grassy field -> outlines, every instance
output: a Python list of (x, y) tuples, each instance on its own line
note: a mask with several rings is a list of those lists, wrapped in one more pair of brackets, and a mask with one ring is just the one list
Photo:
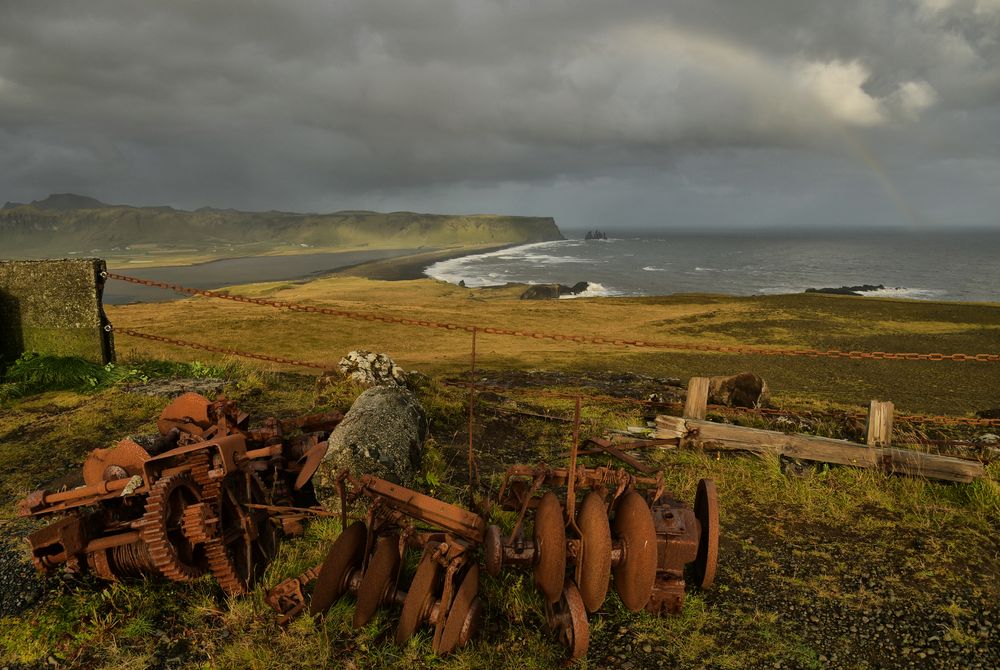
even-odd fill
[[(677, 497), (691, 503), (698, 478), (713, 477), (720, 491), (722, 535), (719, 575), (713, 590), (690, 592), (682, 616), (662, 619), (626, 612), (614, 595), (591, 620), (591, 651), (581, 667), (657, 668), (817, 668), (1000, 667), (1000, 463), (987, 464), (988, 479), (965, 485), (949, 485), (849, 468), (820, 468), (792, 477), (778, 459), (666, 451), (654, 455)], [(304, 537), (285, 543), (259, 588), (246, 598), (226, 598), (208, 578), (189, 584), (115, 584), (51, 580), (31, 607), (16, 607), (0, 620), (0, 666), (139, 667), (274, 668), (296, 667), (543, 668), (559, 666), (561, 651), (545, 629), (543, 608), (527, 577), (512, 575), (483, 581), (487, 610), (483, 629), (470, 646), (449, 658), (435, 657), (426, 631), (400, 649), (391, 644), (397, 613), (387, 610), (358, 632), (350, 628), (353, 604), (347, 597), (325, 619), (301, 618), (285, 631), (273, 624), (262, 590), (316, 562), (339, 530), (335, 521), (313, 523)], [(257, 285), (236, 292), (426, 319), (586, 334), (770, 346), (904, 351), (997, 352), (1000, 335), (1000, 306), (860, 299), (815, 295), (740, 298), (708, 296), (538, 302), (518, 301), (516, 288), (469, 290), (428, 280), (390, 283), (343, 276), (302, 284)], [(474, 432), (488, 495), (505, 465), (557, 458), (570, 442), (570, 426), (524, 413), (570, 413), (569, 401), (518, 396), (517, 387), (533, 385), (532, 369), (551, 371), (546, 387), (569, 391), (623, 385), (622, 393), (639, 398), (665, 378), (754, 370), (769, 380), (778, 406), (807, 415), (809, 409), (859, 408), (872, 397), (892, 399), (902, 411), (963, 414), (998, 405), (1000, 383), (995, 364), (786, 358), (618, 349), (482, 335), (478, 341), (480, 375), (512, 386), (510, 393), (483, 397), (477, 406)], [(221, 378), (226, 393), (259, 418), (347, 407), (359, 389), (347, 383), (325, 401), (316, 397), (313, 374), (279, 366), (246, 364), (118, 335), (119, 364), (104, 375), (10, 393), (0, 412), (0, 502), (4, 521), (0, 561), (23, 559), (25, 523), (12, 518), (15, 498), (78, 467), (87, 451), (130, 434), (149, 433), (166, 398), (139, 393), (135, 386), (153, 378)], [(114, 324), (202, 342), (335, 364), (349, 349), (364, 348), (388, 352), (405, 367), (443, 378), (468, 371), (469, 335), (361, 322), (199, 299), (109, 308)], [(464, 496), (465, 393), (430, 379), (414, 387), (431, 420), (422, 479), (434, 494), (456, 502)], [(583, 404), (585, 436), (646, 420), (639, 407), (590, 399)], [(854, 424), (811, 424), (809, 430), (837, 437), (858, 437)], [(962, 437), (977, 439), (985, 429), (963, 429)]]
[[(522, 288), (468, 289), (430, 280), (385, 282), (350, 276), (337, 276), (301, 284), (277, 283), (233, 288), (231, 292), (387, 315), (456, 323), (621, 338), (772, 347), (886, 351), (994, 353), (1000, 349), (1000, 306), (861, 298), (812, 294), (753, 297), (686, 295), (661, 297), (535, 301), (517, 300)], [(661, 377), (686, 377), (753, 370), (766, 378), (780, 403), (829, 402), (858, 407), (873, 398), (895, 401), (900, 411), (963, 414), (1000, 405), (1000, 376), (995, 363), (855, 360), (696, 353), (590, 345), (479, 334), (477, 352), (480, 367), (498, 369), (621, 370)], [(408, 327), (285, 311), (204, 298), (164, 303), (110, 307), (107, 314), (115, 325), (227, 347), (333, 364), (349, 349), (363, 348), (388, 352), (403, 365), (434, 375), (455, 374), (468, 367), (471, 341), (468, 333)], [(205, 359), (205, 353), (120, 336), (118, 350), (181, 360)]]

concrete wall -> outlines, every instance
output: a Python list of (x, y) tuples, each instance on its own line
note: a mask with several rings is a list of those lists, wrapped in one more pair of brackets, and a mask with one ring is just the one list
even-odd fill
[(104, 280), (100, 274), (106, 270), (105, 261), (98, 259), (64, 259), (32, 261), (0, 261), (0, 361), (8, 363), (25, 351), (64, 356), (77, 356), (100, 363), (114, 361), (113, 335), (103, 329), (108, 323), (102, 304)]

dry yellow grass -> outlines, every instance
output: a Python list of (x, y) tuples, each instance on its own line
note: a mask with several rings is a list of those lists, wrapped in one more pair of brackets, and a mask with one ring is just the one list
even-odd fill
[[(521, 288), (468, 289), (429, 279), (389, 282), (346, 276), (336, 276), (303, 283), (270, 283), (231, 288), (233, 293), (409, 318), (536, 331), (687, 343), (857, 350), (993, 353), (1000, 349), (1000, 306), (871, 299), (811, 294), (744, 297), (702, 295), (533, 301), (518, 300)], [(963, 414), (994, 405), (1000, 394), (1000, 367), (995, 363), (880, 361), (678, 352), (656, 349), (589, 345), (479, 333), (477, 344), (478, 366), (489, 368), (521, 368), (625, 370), (657, 376), (687, 377), (698, 374), (726, 374), (748, 369), (762, 373), (780, 396), (860, 404), (874, 397), (895, 400), (902, 410)], [(295, 312), (200, 297), (172, 302), (108, 307), (113, 324), (155, 334), (333, 365), (347, 351), (360, 348), (388, 352), (403, 366), (436, 375), (459, 373), (468, 369), (471, 339), (467, 332), (414, 327)], [(213, 360), (205, 352), (118, 336), (118, 351), (180, 360)]]

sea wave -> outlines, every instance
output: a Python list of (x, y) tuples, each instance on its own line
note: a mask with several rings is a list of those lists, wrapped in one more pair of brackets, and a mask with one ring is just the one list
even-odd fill
[(863, 291), (859, 292), (862, 297), (868, 297), (910, 298), (915, 299), (931, 300), (946, 295), (947, 291), (939, 289), (896, 287), (887, 287), (887, 288), (868, 291)]
[(596, 282), (589, 282), (586, 290), (576, 294), (569, 294), (560, 296), (560, 299), (570, 299), (592, 297), (607, 297), (617, 295), (621, 293)]

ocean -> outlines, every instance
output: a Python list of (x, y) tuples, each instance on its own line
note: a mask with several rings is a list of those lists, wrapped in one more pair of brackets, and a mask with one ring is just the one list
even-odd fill
[(862, 233), (796, 234), (771, 232), (763, 234), (729, 233), (702, 234), (688, 233), (665, 236), (634, 235), (595, 241), (572, 239), (526, 245), (438, 262), (424, 271), (433, 278), (474, 287), (502, 285), (508, 282), (574, 284), (583, 280), (590, 283), (589, 289), (575, 297), (606, 296), (641, 296), (696, 292), (742, 295), (796, 293), (812, 288), (871, 285), (884, 285), (884, 289), (866, 292), (866, 296), (895, 297), (927, 300), (1000, 302), (1000, 230), (950, 233)]

